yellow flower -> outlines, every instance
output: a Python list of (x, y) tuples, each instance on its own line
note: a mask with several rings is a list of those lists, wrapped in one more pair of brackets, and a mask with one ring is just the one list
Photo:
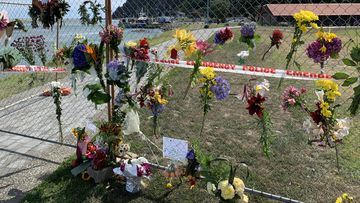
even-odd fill
[(190, 56), (191, 55), (197, 50), (196, 43), (196, 39), (193, 34), (189, 31), (189, 32), (184, 29), (177, 29), (174, 37), (178, 40), (177, 41), (173, 48), (177, 48), (175, 47), (181, 48), (184, 52), (186, 56)]
[(75, 138), (76, 137), (77, 138), (78, 137), (78, 133), (75, 128), (72, 128), (71, 131)]
[(249, 199), (247, 195), (244, 194), (244, 196), (243, 194), (240, 200), (239, 203), (248, 203)]
[(320, 104), (320, 108), (323, 109), (327, 110), (327, 108), (328, 110), (330, 106), (329, 103), (325, 102), (324, 102)]
[(327, 91), (325, 94), (327, 98), (328, 99), (332, 101), (335, 101), (337, 97), (340, 97), (341, 95), (342, 94), (338, 91)]
[(230, 184), (228, 184), (222, 188), (221, 191), (221, 197), (225, 200), (229, 200), (234, 198), (235, 196), (235, 191), (234, 187)]
[(243, 193), (245, 189), (245, 187), (244, 182), (240, 179), (235, 177), (233, 183), (233, 184), (235, 188), (235, 190), (240, 197)]
[(214, 95), (212, 91), (208, 91), (208, 97), (212, 98)]
[(170, 189), (171, 188), (174, 186), (170, 183), (167, 183), (166, 186), (166, 188)]
[(299, 12), (294, 14), (293, 16), (297, 23), (297, 27), (299, 27), (302, 32), (306, 32), (307, 30), (307, 26), (310, 26), (315, 29), (318, 29), (318, 27), (315, 21), (319, 20), (319, 17), (315, 14), (313, 12), (304, 10), (300, 10)]
[(319, 29), (318, 25), (315, 23), (310, 23), (311, 27), (315, 29)]
[(327, 91), (333, 90), (334, 91), (338, 91), (338, 86), (334, 81), (327, 79), (320, 79), (315, 82), (316, 87), (319, 88), (323, 89)]
[(161, 94), (160, 96), (159, 92), (155, 92), (154, 98), (156, 101), (157, 102), (162, 105), (164, 105), (168, 103), (169, 102), (165, 99), (161, 98)]
[(213, 79), (216, 75), (213, 68), (209, 67), (205, 68), (200, 70), (200, 74), (205, 77), (205, 78), (209, 80)]
[(301, 24), (300, 29), (303, 33), (307, 31), (307, 29), (306, 25), (302, 25)]
[(92, 46), (86, 45), (86, 53), (90, 55), (93, 60), (96, 61), (97, 59), (97, 58), (94, 48), (90, 47)]
[(129, 42), (125, 43), (125, 47), (129, 48), (134, 47), (138, 46), (137, 45), (137, 43), (133, 41), (127, 41)]
[(219, 190), (223, 190), (221, 189), (225, 188), (225, 186), (227, 186), (229, 182), (227, 181), (229, 180), (226, 180), (219, 182), (218, 187)]
[(340, 197), (337, 198), (335, 203), (343, 203), (343, 199)]
[(74, 40), (76, 41), (80, 41), (81, 40), (86, 38), (82, 35), (80, 34), (79, 34), (75, 34)]
[(326, 53), (327, 49), (323, 44), (323, 47), (320, 48), (320, 50), (322, 53)]
[(317, 32), (316, 35), (318, 39), (323, 40), (330, 42), (335, 38), (337, 37), (337, 35), (333, 33), (329, 32), (325, 32), (321, 30)]
[(322, 115), (327, 118), (331, 118), (332, 114), (332, 112), (328, 110), (324, 109), (322, 109), (321, 112)]

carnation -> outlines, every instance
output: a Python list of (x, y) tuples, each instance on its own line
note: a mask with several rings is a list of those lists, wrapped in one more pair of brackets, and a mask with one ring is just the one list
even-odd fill
[(233, 186), (230, 184), (228, 184), (224, 186), (221, 190), (221, 197), (225, 200), (229, 200), (234, 198), (235, 196), (235, 190)]
[(223, 45), (224, 44), (228, 41), (232, 40), (234, 36), (234, 34), (231, 29), (227, 27), (227, 28), (220, 30), (215, 33), (214, 43), (217, 44)]

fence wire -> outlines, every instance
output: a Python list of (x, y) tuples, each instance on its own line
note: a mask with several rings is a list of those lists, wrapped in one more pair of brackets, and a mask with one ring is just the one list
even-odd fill
[[(231, 27), (239, 36), (241, 26), (247, 23), (256, 22), (257, 26), (256, 32), (261, 36), (256, 48), (249, 56), (248, 61), (252, 61), (254, 66), (281, 68), (285, 66), (284, 53), (288, 52), (294, 29), (294, 22), (291, 16), (301, 8), (311, 10), (320, 15), (319, 25), (323, 26), (325, 30), (336, 33), (346, 45), (340, 53), (340, 58), (348, 56), (354, 42), (359, 43), (360, 4), (349, 1), (320, 0), (314, 1), (266, 0), (135, 0), (112, 0), (113, 24), (125, 27), (123, 43), (129, 41), (136, 41), (146, 37), (151, 40), (151, 47), (157, 48), (162, 57), (166, 57), (167, 48), (175, 42), (171, 39), (175, 29), (180, 28), (191, 30), (197, 39), (210, 40), (216, 31), (225, 27)], [(104, 107), (99, 107), (96, 111), (92, 102), (88, 102), (82, 91), (83, 84), (97, 80), (95, 76), (86, 77), (84, 81), (79, 83), (77, 95), (73, 94), (62, 99), (63, 115), (62, 119), (66, 145), (61, 145), (58, 141), (58, 131), (54, 105), (52, 97), (39, 97), (42, 92), (49, 89), (49, 83), (57, 79), (65, 85), (70, 86), (69, 73), (53, 74), (47, 73), (25, 74), (4, 74), (0, 73), (0, 82), (2, 86), (0, 92), (0, 188), (5, 187), (0, 192), (0, 199), (17, 199), (8, 192), (16, 189), (26, 192), (38, 183), (39, 179), (32, 179), (29, 184), (24, 184), (13, 178), (20, 174), (41, 177), (52, 170), (67, 156), (74, 153), (75, 140), (70, 135), (70, 128), (85, 125), (87, 121), (106, 118)], [(84, 1), (74, 0), (67, 0), (70, 6), (70, 10), (65, 16), (60, 28), (55, 22), (53, 27), (46, 29), (39, 22), (39, 27), (34, 28), (29, 14), (30, 0), (0, 0), (0, 11), (6, 11), (11, 20), (18, 19), (22, 20), (28, 32), (15, 29), (9, 43), (11, 44), (23, 37), (43, 36), (45, 40), (46, 66), (53, 67), (52, 58), (55, 53), (58, 39), (59, 47), (70, 45), (76, 34), (82, 35), (91, 42), (98, 43), (100, 39), (99, 32), (105, 25), (105, 20), (95, 25), (82, 25), (78, 11)], [(283, 44), (279, 51), (271, 50), (269, 58), (262, 61), (255, 52), (263, 54), (270, 43), (269, 37), (275, 28), (281, 29), (285, 36)], [(319, 65), (308, 58), (305, 51), (306, 45), (302, 45), (295, 58), (305, 71), (320, 72)], [(345, 67), (341, 60), (330, 60), (325, 63), (327, 73), (331, 74), (335, 72), (345, 70), (350, 74), (355, 73)], [(229, 63), (236, 63), (237, 59), (218, 56), (216, 62)], [(304, 41), (309, 42), (315, 40), (315, 34), (311, 33), (305, 36)], [(41, 60), (37, 55), (35, 60), (37, 65), (43, 65)], [(105, 6), (104, 0), (97, 0), (101, 7)], [(352, 95), (352, 90), (344, 89), (345, 94)], [(104, 9), (100, 9), (100, 16), (105, 17)], [(22, 60), (19, 64), (28, 65), (27, 60)], [(237, 47), (238, 52), (245, 50), (245, 47)], [(38, 166), (43, 166), (40, 171), (35, 173)], [(0, 49), (4, 47), (4, 43), (0, 42)], [(342, 103), (348, 102), (346, 96)], [(44, 167), (49, 164), (54, 167)], [(297, 70), (294, 65), (291, 69)], [(346, 3), (341, 5), (336, 3)]]

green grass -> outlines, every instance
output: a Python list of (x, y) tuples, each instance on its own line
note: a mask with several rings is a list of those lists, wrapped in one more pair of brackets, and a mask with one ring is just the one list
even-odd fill
[[(307, 140), (312, 136), (303, 133), (302, 124), (307, 115), (301, 112), (290, 113), (281, 111), (280, 98), (283, 89), (289, 85), (308, 87), (309, 102), (314, 100), (314, 83), (310, 81), (285, 80), (281, 89), (275, 89), (279, 79), (268, 78), (272, 86), (266, 105), (271, 114), (275, 135), (272, 146), (272, 156), (268, 159), (263, 156), (259, 140), (260, 132), (257, 126), (256, 117), (251, 117), (245, 109), (246, 105), (233, 96), (221, 102), (212, 101), (212, 109), (208, 114), (204, 130), (203, 137), (199, 137), (202, 117), (201, 103), (197, 89), (192, 89), (185, 100), (182, 99), (187, 83), (191, 71), (177, 68), (169, 72), (168, 76), (174, 89), (175, 95), (171, 97), (166, 109), (161, 115), (160, 122), (162, 129), (162, 135), (183, 139), (198, 143), (203, 151), (215, 157), (220, 156), (232, 157), (237, 162), (244, 161), (250, 166), (250, 177), (244, 181), (246, 186), (252, 188), (292, 198), (311, 203), (326, 203), (335, 202), (336, 197), (347, 191), (355, 198), (355, 202), (360, 199), (360, 152), (359, 119), (355, 116), (351, 132), (344, 140), (343, 144), (339, 146), (341, 171), (336, 170), (335, 149), (307, 145)], [(29, 192), (24, 202), (82, 202), (217, 202), (217, 200), (206, 193), (204, 189), (205, 183), (201, 182), (194, 190), (190, 190), (185, 183), (171, 191), (165, 189), (165, 180), (156, 170), (148, 188), (144, 189), (139, 195), (129, 197), (124, 191), (124, 186), (113, 181), (107, 184), (100, 184), (96, 185), (90, 182), (84, 182), (78, 177), (71, 177), (70, 172), (70, 163), (66, 162), (40, 186)], [(280, 50), (273, 50), (263, 62), (259, 58), (270, 43), (268, 36), (273, 28), (261, 27), (257, 30), (262, 33), (262, 40), (258, 42), (256, 52), (252, 53), (247, 61), (248, 65), (267, 66), (277, 68), (283, 67), (291, 32), (285, 32), (286, 38)], [(231, 63), (237, 63), (238, 59), (236, 54), (247, 48), (235, 38), (233, 43), (224, 45), (222, 49), (208, 56), (205, 60)], [(155, 163), (157, 156), (161, 164), (168, 164), (166, 160), (161, 159), (162, 154), (155, 148), (150, 149), (148, 143), (135, 136), (128, 136), (127, 140), (131, 145), (133, 152), (146, 157)], [(249, 80), (249, 76), (218, 73), (228, 80), (232, 86), (232, 94), (242, 94), (243, 86)], [(151, 114), (148, 109), (141, 109), (139, 113), (141, 118), (141, 130), (153, 140), (160, 147), (161, 140), (151, 136), (151, 120), (147, 119)], [(303, 70), (319, 72), (318, 66), (304, 56), (304, 46), (297, 55), (297, 59), (303, 66)], [(337, 101), (343, 105), (339, 110), (339, 117), (344, 117), (350, 114), (345, 110), (349, 105), (347, 98), (352, 92), (342, 88), (345, 96)], [(331, 72), (344, 68), (338, 60), (331, 60), (326, 67)], [(342, 40), (352, 37), (357, 37), (356, 31), (334, 30), (340, 35), (348, 33)], [(250, 202), (271, 202), (262, 198), (250, 195)], [(346, 56), (349, 50), (341, 52), (341, 57)], [(306, 43), (312, 41), (315, 37), (308, 37)]]
[[(12, 75), (5, 78), (0, 79), (0, 86), (2, 90), (0, 92), (0, 100), (22, 92), (27, 91), (35, 87), (41, 86), (55, 80), (56, 77), (54, 73), (16, 73)], [(63, 78), (67, 75), (64, 73), (58, 73), (58, 80), (59, 78)], [(40, 91), (39, 94), (41, 93)]]

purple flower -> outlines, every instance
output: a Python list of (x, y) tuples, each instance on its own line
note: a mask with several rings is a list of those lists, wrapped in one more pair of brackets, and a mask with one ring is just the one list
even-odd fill
[(165, 107), (165, 106), (160, 104), (154, 103), (150, 105), (151, 109), (151, 110), (153, 114), (153, 116), (157, 117), (158, 116), (164, 111)]
[(228, 81), (219, 76), (217, 76), (214, 80), (216, 81), (216, 85), (211, 86), (210, 89), (215, 95), (218, 100), (223, 100), (229, 96), (230, 90), (230, 85)]
[(111, 61), (107, 66), (109, 77), (112, 81), (117, 81), (121, 78), (118, 76), (122, 73), (119, 73), (121, 65), (120, 61), (118, 59), (114, 59), (116, 60)]
[(319, 39), (311, 43), (306, 50), (307, 54), (308, 57), (314, 60), (315, 63), (320, 63), (324, 62), (329, 59), (330, 56), (337, 55), (341, 50), (342, 46), (342, 42), (339, 38), (335, 38), (330, 41), (332, 42), (324, 41), (323, 41)]
[(81, 68), (89, 66), (89, 64), (86, 58), (85, 52), (86, 50), (86, 45), (82, 44), (78, 45), (77, 45), (74, 50), (72, 55), (73, 59), (74, 66), (77, 68)]
[(195, 153), (193, 149), (191, 150), (187, 153), (186, 158), (190, 160), (194, 160), (195, 158)]
[(241, 36), (245, 38), (253, 38), (255, 34), (256, 25), (250, 24), (247, 24), (243, 25), (240, 31), (241, 31)]
[(224, 45), (222, 44), (224, 44), (228, 41), (232, 39), (233, 39), (234, 35), (234, 34), (230, 28), (226, 27), (225, 29), (220, 30), (215, 33), (214, 42), (216, 44)]

